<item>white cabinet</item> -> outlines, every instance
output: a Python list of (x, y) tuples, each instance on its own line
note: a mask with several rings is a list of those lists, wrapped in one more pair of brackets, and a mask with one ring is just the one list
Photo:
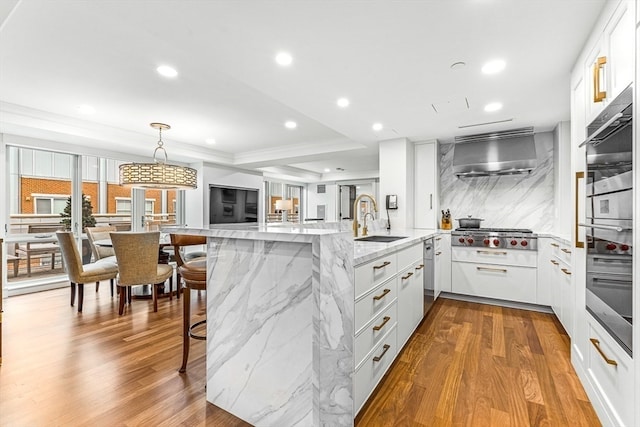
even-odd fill
[(635, 55), (634, 26), (634, 7), (633, 0), (622, 0), (611, 16), (597, 41), (591, 48), (590, 52), (587, 56), (583, 75), (589, 77), (585, 79), (593, 84), (587, 85), (587, 122), (592, 121), (605, 105), (613, 99), (633, 81)]
[(555, 241), (549, 243), (552, 248), (551, 255), (548, 259), (552, 266), (550, 281), (551, 285), (551, 307), (563, 326), (569, 336), (573, 338), (575, 312), (576, 310), (576, 296), (575, 289), (572, 278), (572, 260), (571, 256), (572, 252), (569, 245)]
[(414, 227), (422, 229), (434, 229), (438, 228), (438, 174), (438, 145), (437, 141), (416, 143), (414, 147), (415, 158), (414, 171), (415, 169), (414, 222)]
[(435, 298), (437, 298), (441, 291), (447, 292), (451, 292), (451, 284), (452, 280), (451, 273), (451, 235), (447, 233), (443, 233), (434, 238), (434, 265), (435, 271), (434, 278)]
[(536, 252), (528, 251), (465, 247), (452, 247), (452, 292), (461, 294), (512, 301), (530, 303), (536, 303), (536, 271), (537, 259)]
[(598, 397), (604, 403), (604, 407), (608, 420), (601, 419), (603, 425), (634, 426), (634, 409), (638, 402), (634, 398), (634, 369), (633, 360), (611, 337), (592, 316), (588, 314), (587, 319), (588, 328), (587, 332), (587, 352), (585, 360), (585, 367), (590, 385), (597, 391)]
[(423, 315), (423, 279), (424, 275), (423, 242), (388, 254), (358, 266), (355, 270), (354, 346), (355, 366), (354, 394), (356, 413), (359, 411), (390, 365), (422, 319)]
[(552, 287), (554, 274), (553, 255), (553, 248), (552, 243), (554, 243), (551, 238), (539, 238), (538, 239), (537, 264), (537, 285), (536, 300), (537, 304), (548, 306), (554, 306)]

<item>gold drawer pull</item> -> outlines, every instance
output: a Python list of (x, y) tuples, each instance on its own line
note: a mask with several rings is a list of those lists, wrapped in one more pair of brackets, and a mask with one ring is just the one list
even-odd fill
[(598, 352), (606, 362), (606, 363), (610, 365), (617, 366), (617, 362), (614, 360), (608, 358), (600, 347), (600, 341), (594, 338), (590, 338), (591, 343), (595, 346)]
[(424, 264), (420, 264), (419, 266), (415, 267), (415, 270), (422, 270), (420, 269), (424, 268)]
[(594, 85), (593, 102), (595, 103), (602, 102), (606, 97), (606, 91), (602, 91), (600, 85), (600, 72), (601, 70), (607, 62), (606, 56), (598, 57), (594, 65), (593, 75), (594, 81), (593, 80)]
[(491, 271), (507, 273), (507, 269), (492, 268), (486, 267), (475, 267), (480, 271)]
[(554, 243), (550, 243), (551, 246), (554, 247), (558, 248), (559, 246), (558, 244)]
[(558, 266), (559, 264), (558, 262), (554, 260), (550, 260), (550, 261), (553, 265)]
[(382, 294), (374, 296), (373, 299), (377, 301), (385, 297), (390, 291), (390, 289), (384, 289), (382, 293)]
[(442, 252), (440, 251), (438, 252), (434, 255), (438, 256), (442, 254)]
[(391, 318), (389, 316), (385, 316), (384, 318), (383, 316), (383, 322), (379, 325), (373, 326), (373, 330), (376, 331), (378, 331), (382, 329), (385, 325)]
[(373, 267), (374, 270), (380, 269), (385, 267), (391, 264), (391, 262), (389, 261), (385, 261), (382, 265), (374, 266)]
[(390, 345), (386, 344), (384, 344), (383, 347), (383, 352), (378, 356), (373, 357), (373, 361), (375, 362), (379, 362), (388, 350), (390, 347)]
[(562, 248), (561, 251), (568, 254), (571, 254), (571, 251), (565, 248)]
[(503, 255), (507, 255), (507, 252), (505, 251), (491, 251), (481, 250), (477, 250), (477, 253), (480, 254), (488, 254)]
[(413, 275), (413, 272), (408, 272), (406, 276), (401, 277), (402, 280), (405, 280), (409, 278)]
[(439, 237), (434, 240), (440, 240), (443, 238)]
[(568, 275), (572, 275), (570, 274), (572, 273), (565, 268), (561, 268), (561, 270), (564, 274)]

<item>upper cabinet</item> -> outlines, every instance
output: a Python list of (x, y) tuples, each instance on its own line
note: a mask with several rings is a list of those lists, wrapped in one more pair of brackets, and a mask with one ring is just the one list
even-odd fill
[(588, 77), (590, 84), (587, 85), (587, 122), (591, 122), (602, 109), (633, 81), (635, 53), (634, 47), (635, 7), (633, 1), (622, 0), (618, 5), (602, 32), (586, 57), (585, 70), (584, 75)]
[(416, 143), (414, 148), (415, 158), (414, 171), (415, 169), (414, 227), (422, 229), (437, 229), (439, 197), (438, 192), (438, 145), (437, 141), (424, 142)]

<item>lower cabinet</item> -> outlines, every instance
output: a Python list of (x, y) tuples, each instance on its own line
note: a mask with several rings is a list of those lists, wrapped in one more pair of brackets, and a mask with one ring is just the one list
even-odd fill
[(634, 369), (633, 360), (614, 340), (591, 315), (587, 314), (588, 341), (589, 340), (587, 353), (585, 359), (585, 371), (592, 388), (596, 390), (598, 402), (592, 402), (604, 408), (609, 420), (601, 420), (604, 425), (629, 426), (634, 426), (634, 410), (637, 403), (634, 399)]
[(435, 298), (437, 298), (441, 291), (447, 292), (451, 292), (452, 275), (451, 268), (451, 235), (447, 233), (444, 233), (434, 238), (435, 276)]
[(456, 293), (498, 299), (530, 303), (536, 303), (536, 268), (494, 264), (482, 264), (462, 262), (452, 262), (452, 291)]
[(422, 319), (424, 298), (423, 293), (424, 264), (423, 255), (423, 242), (385, 255), (355, 268), (355, 288), (356, 294), (354, 320), (354, 332), (355, 336), (354, 349), (355, 365), (354, 388), (354, 403), (357, 414), (384, 374)]
[(551, 307), (563, 326), (569, 336), (573, 338), (576, 303), (575, 287), (573, 283), (571, 253), (570, 246), (556, 242), (552, 242), (553, 250), (552, 255), (549, 259), (549, 263), (553, 266), (550, 273), (551, 293)]

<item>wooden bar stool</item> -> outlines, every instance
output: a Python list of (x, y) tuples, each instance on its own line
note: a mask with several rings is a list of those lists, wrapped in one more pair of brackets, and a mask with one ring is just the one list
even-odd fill
[(185, 262), (181, 250), (181, 246), (202, 245), (206, 244), (206, 236), (198, 236), (171, 234), (170, 237), (174, 247), (175, 257), (178, 269), (178, 277), (180, 277), (184, 285), (183, 306), (183, 360), (179, 372), (182, 373), (186, 372), (190, 346), (190, 338), (201, 340), (206, 340), (206, 335), (199, 335), (193, 332), (195, 328), (206, 323), (206, 319), (195, 323), (191, 324), (191, 303), (190, 299), (192, 290), (206, 290), (206, 257), (200, 257)]

